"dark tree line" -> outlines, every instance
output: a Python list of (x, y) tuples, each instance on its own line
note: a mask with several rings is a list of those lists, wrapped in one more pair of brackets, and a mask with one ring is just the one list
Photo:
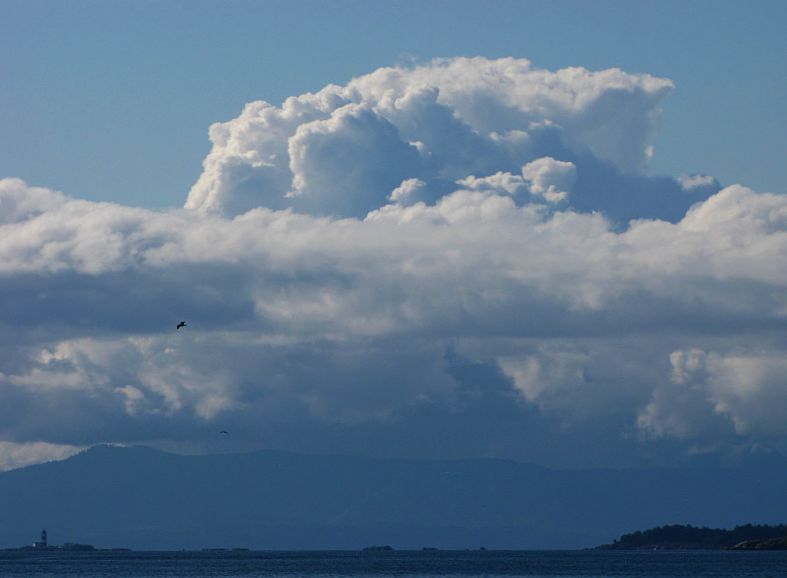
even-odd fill
[(601, 547), (611, 549), (725, 549), (745, 541), (759, 541), (783, 537), (787, 536), (787, 525), (757, 525), (747, 524), (738, 526), (731, 530), (702, 527), (697, 527), (690, 525), (667, 525), (643, 531), (638, 531), (624, 535), (610, 544)]

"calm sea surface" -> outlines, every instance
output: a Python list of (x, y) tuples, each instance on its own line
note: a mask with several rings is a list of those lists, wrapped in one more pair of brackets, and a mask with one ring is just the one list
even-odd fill
[(78, 577), (90, 578), (107, 577), (287, 577), (302, 576), (327, 578), (344, 576), (376, 578), (395, 577), (483, 577), (490, 578), (507, 576), (546, 577), (628, 577), (635, 578), (722, 577), (787, 577), (787, 552), (677, 552), (553, 551), (451, 551), (417, 552), (396, 551), (392, 552), (146, 552), (32, 553), (0, 552), (0, 577), (32, 576), (41, 578)]

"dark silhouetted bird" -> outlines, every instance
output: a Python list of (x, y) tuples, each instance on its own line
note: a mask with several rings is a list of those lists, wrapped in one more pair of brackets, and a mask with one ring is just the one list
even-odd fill
[(181, 328), (186, 326), (186, 322), (185, 321), (181, 321), (176, 327), (177, 330), (181, 329)]
[(218, 433), (225, 435), (227, 435), (230, 433), (226, 430), (222, 430)]

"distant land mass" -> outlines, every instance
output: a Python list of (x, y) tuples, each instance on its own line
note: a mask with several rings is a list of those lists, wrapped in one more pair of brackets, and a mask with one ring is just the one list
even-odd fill
[(675, 523), (727, 528), (742, 524), (779, 524), (787, 519), (787, 464), (780, 458), (729, 468), (711, 466), (664, 469), (612, 469), (556, 470), (512, 461), (485, 459), (442, 461), (297, 454), (273, 451), (239, 454), (180, 456), (142, 447), (97, 446), (68, 459), (0, 473), (0, 548), (24, 546), (46, 528), (52, 542), (91, 544), (100, 549), (119, 547), (162, 550), (242, 547), (261, 550), (358, 549), (372, 545), (418, 550), (425, 546), (447, 549), (481, 548), (516, 549), (590, 548), (637, 529)]
[(695, 527), (691, 525), (669, 525), (626, 534), (617, 539), (613, 543), (599, 546), (600, 549), (639, 550), (668, 549), (716, 549), (781, 550), (787, 549), (787, 525), (757, 525), (748, 524), (737, 526), (730, 530), (702, 527)]

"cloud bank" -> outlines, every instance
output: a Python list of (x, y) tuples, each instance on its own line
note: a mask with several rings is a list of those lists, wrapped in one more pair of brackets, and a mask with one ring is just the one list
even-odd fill
[[(787, 426), (779, 413), (787, 401), (784, 329), (787, 319), (787, 198), (736, 185), (723, 188), (709, 176), (651, 177), (646, 172), (663, 100), (673, 86), (669, 80), (617, 71), (539, 70), (525, 60), (443, 59), (416, 68), (386, 68), (320, 92), (289, 98), (279, 107), (262, 102), (249, 103), (238, 118), (210, 127), (211, 150), (182, 210), (162, 212), (84, 201), (14, 179), (0, 180), (0, 434), (7, 456), (40, 442), (67, 449), (102, 442), (140, 442), (215, 450), (217, 429), (232, 429), (234, 446), (440, 456), (493, 455), (569, 465), (632, 462), (658, 447), (679, 453), (746, 446), (786, 449)], [(173, 330), (180, 319), (188, 320), (187, 330)]]

